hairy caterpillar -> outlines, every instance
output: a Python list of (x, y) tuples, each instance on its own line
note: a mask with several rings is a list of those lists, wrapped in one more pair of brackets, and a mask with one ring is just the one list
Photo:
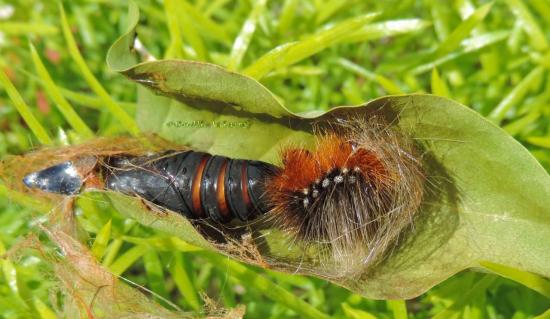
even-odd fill
[(191, 219), (209, 219), (221, 223), (228, 223), (236, 219), (247, 222), (261, 215), (275, 227), (286, 232), (293, 241), (307, 245), (320, 245), (327, 254), (321, 260), (345, 260), (350, 269), (362, 265), (369, 265), (378, 260), (406, 226), (410, 225), (422, 199), (424, 180), (421, 164), (412, 142), (380, 119), (373, 117), (367, 120), (343, 120), (317, 132), (316, 146), (312, 149), (283, 146), (280, 166), (257, 161), (235, 159), (193, 151), (166, 151), (154, 154), (140, 155), (119, 153), (107, 156), (89, 156), (66, 162), (27, 175), (23, 181), (28, 187), (65, 194), (75, 194), (90, 186), (118, 191), (126, 194), (139, 196), (157, 205), (180, 213)]

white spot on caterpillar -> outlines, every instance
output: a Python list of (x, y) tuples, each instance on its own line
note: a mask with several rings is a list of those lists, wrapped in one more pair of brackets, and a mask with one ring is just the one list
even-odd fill
[(309, 199), (307, 198), (306, 197), (303, 201), (304, 208), (307, 208), (309, 204)]
[(342, 175), (336, 175), (338, 176), (334, 177), (334, 182), (337, 184), (343, 182), (344, 179)]
[(312, 196), (313, 198), (317, 198), (319, 195), (319, 191), (315, 189), (314, 189), (312, 193)]
[(330, 182), (331, 181), (327, 178), (325, 178), (322, 182), (322, 187), (325, 188), (329, 186)]

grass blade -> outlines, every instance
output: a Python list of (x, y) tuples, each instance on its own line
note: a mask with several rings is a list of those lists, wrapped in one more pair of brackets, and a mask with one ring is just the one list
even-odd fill
[(174, 261), (170, 269), (171, 275), (175, 282), (178, 289), (183, 297), (187, 303), (191, 308), (195, 310), (199, 310), (201, 306), (200, 300), (197, 294), (197, 290), (193, 284), (189, 274), (186, 269), (183, 260), (182, 254), (178, 252), (174, 254)]
[(34, 297), (36, 298), (33, 299), (35, 308), (39, 315), (41, 319), (56, 319), (58, 318), (54, 311), (50, 309), (47, 305), (38, 298)]
[(22, 97), (17, 90), (13, 84), (9, 79), (3, 70), (0, 70), (0, 83), (4, 88), (15, 107), (25, 122), (41, 144), (52, 144), (52, 141), (44, 128), (40, 123), (34, 116), (28, 105), (24, 101)]
[(485, 275), (482, 279), (477, 282), (470, 290), (462, 294), (460, 298), (454, 302), (451, 306), (435, 315), (432, 319), (445, 319), (450, 318), (454, 316), (460, 312), (464, 307), (475, 299), (482, 294), (484, 294), (489, 287), (498, 277), (490, 275)]
[(63, 6), (59, 1), (59, 9), (60, 11), (62, 28), (65, 39), (67, 43), (69, 53), (79, 68), (83, 75), (85, 80), (93, 91), (101, 98), (111, 113), (129, 133), (135, 136), (139, 135), (140, 131), (135, 121), (113, 100), (109, 94), (95, 77), (87, 65), (79, 51), (78, 47), (70, 29)]
[(542, 137), (535, 136), (531, 137), (528, 137), (527, 140), (529, 143), (537, 146), (550, 149), (550, 137)]
[(339, 64), (346, 69), (349, 70), (370, 80), (378, 83), (387, 93), (392, 94), (401, 94), (403, 93), (399, 86), (389, 79), (381, 75), (373, 73), (374, 72), (369, 71), (363, 67), (350, 61), (342, 58), (338, 60)]
[(434, 30), (438, 40), (442, 41), (448, 37), (450, 28), (448, 24), (450, 19), (449, 20), (448, 8), (443, 2), (439, 1), (430, 1), (430, 11), (433, 23)]
[(291, 28), (292, 23), (293, 23), (299, 1), (297, 0), (285, 0), (279, 18), (277, 29), (278, 33), (282, 35), (286, 34)]
[(535, 317), (532, 318), (534, 319), (549, 319), (550, 317), (550, 309), (547, 310), (543, 313)]
[(350, 43), (369, 41), (385, 37), (389, 37), (409, 33), (417, 32), (429, 26), (429, 22), (419, 19), (402, 19), (398, 20), (392, 20), (375, 23), (367, 25), (352, 33), (343, 37), (342, 42)]
[(461, 43), (462, 51), (454, 52), (427, 63), (416, 66), (410, 71), (411, 75), (417, 75), (431, 70), (436, 67), (470, 53), (475, 52), (504, 40), (511, 34), (507, 31), (497, 31), (479, 35), (471, 38), (466, 39)]
[(204, 43), (201, 37), (198, 32), (197, 28), (194, 26), (193, 21), (189, 15), (184, 9), (181, 1), (177, 1), (176, 4), (177, 12), (181, 13), (180, 14), (179, 23), (180, 30), (183, 34), (184, 39), (190, 44), (193, 49), (198, 60), (205, 61), (209, 59), (208, 52), (205, 47)]
[(167, 294), (165, 281), (163, 269), (158, 253), (154, 250), (148, 250), (146, 254), (144, 254), (143, 259), (146, 276), (148, 285), (151, 291), (155, 292), (155, 293), (164, 298), (167, 298), (168, 294)]
[(320, 2), (320, 6), (318, 7), (317, 14), (315, 20), (315, 25), (319, 25), (323, 23), (343, 8), (349, 6), (351, 3), (347, 0), (329, 0), (327, 1)]
[(243, 73), (247, 75), (254, 75), (256, 79), (259, 79), (272, 70), (289, 66), (299, 62), (329, 47), (342, 41), (344, 35), (363, 26), (367, 23), (371, 21), (379, 15), (378, 13), (371, 13), (346, 20), (331, 27), (317, 32), (305, 39), (291, 44), (287, 44), (276, 48), (267, 53), (251, 65), (246, 68)]
[(110, 271), (115, 275), (120, 275), (126, 271), (130, 267), (140, 258), (148, 252), (148, 247), (139, 245), (133, 247), (129, 249), (123, 254), (116, 259), (109, 267)]
[(68, 101), (64, 97), (54, 82), (38, 54), (35, 47), (30, 43), (31, 56), (37, 72), (40, 77), (43, 81), (43, 85), (46, 91), (67, 121), (76, 132), (86, 139), (92, 138), (94, 134), (90, 128), (86, 124), (75, 111)]
[(482, 22), (489, 12), (492, 7), (493, 3), (491, 2), (484, 5), (479, 8), (471, 15), (458, 26), (438, 47), (435, 54), (436, 56), (440, 56), (450, 52), (458, 48), (462, 40), (464, 40), (478, 24)]
[(229, 62), (227, 68), (231, 70), (235, 70), (239, 68), (245, 53), (249, 46), (251, 40), (256, 28), (259, 18), (264, 12), (267, 0), (260, 0), (256, 1), (253, 9), (249, 16), (244, 23), (242, 28), (239, 34), (235, 40), (232, 49), (230, 53)]
[(356, 309), (351, 307), (351, 306), (344, 302), (341, 306), (347, 318), (354, 319), (377, 319), (377, 317), (370, 313), (363, 310)]
[(9, 35), (19, 35), (32, 34), (46, 36), (55, 34), (59, 31), (57, 27), (51, 25), (45, 24), (34, 23), (16, 22), (0, 22), (0, 32)]
[(231, 43), (231, 39), (227, 33), (226, 29), (213, 21), (205, 15), (196, 9), (195, 7), (184, 0), (181, 0), (179, 4), (185, 11), (189, 16), (195, 25), (197, 29), (212, 38), (220, 42), (228, 45)]
[[(77, 92), (64, 88), (60, 88), (61, 92), (67, 99), (86, 107), (97, 110), (101, 110), (104, 104), (102, 100), (96, 96), (91, 95)], [(136, 103), (122, 102), (117, 101), (115, 102), (131, 112), (135, 112), (137, 105)]]
[(480, 264), (485, 268), (499, 275), (507, 278), (517, 282), (543, 295), (548, 298), (550, 298), (550, 280), (529, 272), (524, 271), (503, 265), (498, 264), (487, 261), (481, 261)]
[(164, 3), (164, 8), (166, 19), (166, 24), (169, 31), (170, 41), (167, 49), (164, 56), (168, 59), (173, 58), (183, 58), (184, 54), (182, 50), (183, 45), (178, 22), (179, 18), (177, 14), (178, 10), (176, 10), (176, 0), (165, 0)]
[(550, 17), (550, 2), (549, 2), (546, 0), (531, 0), (529, 3), (538, 11), (540, 16), (543, 17)]
[[(228, 0), (215, 0), (211, 1), (206, 1), (208, 2), (208, 6), (202, 11), (205, 13), (203, 13), (205, 17), (210, 17), (213, 13), (217, 11), (221, 8), (225, 6), (225, 4), (230, 1)], [(202, 9), (198, 2), (197, 2), (196, 6), (197, 8), (202, 10)]]
[(118, 254), (123, 243), (123, 240), (117, 238), (113, 240), (109, 246), (107, 247), (105, 255), (103, 259), (102, 264), (104, 266), (110, 266), (113, 262)]
[(35, 303), (34, 305), (32, 295), (31, 289), (27, 285), (21, 272), (17, 268), (14, 263), (7, 259), (2, 259), (0, 262), (5, 279), (9, 288), (15, 299), (21, 302), (25, 308), (34, 315), (36, 315)]
[(264, 55), (254, 62), (254, 64), (246, 68), (242, 73), (251, 77), (259, 80), (265, 76), (270, 72), (277, 69), (277, 65), (282, 58), (283, 60), (285, 56), (290, 49), (295, 46), (299, 42), (291, 42), (278, 46)]
[(440, 77), (439, 73), (435, 67), (432, 71), (431, 80), (431, 84), (432, 94), (446, 97), (450, 97), (449, 89), (448, 88), (444, 80)]
[(544, 72), (544, 67), (538, 66), (532, 70), (529, 74), (508, 93), (500, 103), (496, 106), (488, 117), (496, 123), (500, 123), (504, 118), (506, 114), (513, 106), (518, 104), (525, 96), (527, 94), (534, 84), (539, 83), (539, 81)]
[(254, 289), (274, 301), (282, 304), (298, 313), (300, 317), (320, 319), (325, 318), (329, 318), (328, 316), (297, 297), (292, 292), (288, 291), (257, 273), (241, 264), (229, 259), (226, 257), (209, 255), (212, 259), (216, 259), (216, 263), (221, 266), (226, 268), (230, 275), (235, 277), (243, 283), (247, 283), (254, 286)]
[(175, 250), (183, 252), (194, 252), (203, 250), (202, 248), (189, 244), (180, 238), (173, 236), (156, 236), (145, 238), (129, 236), (123, 236), (122, 239), (126, 242), (132, 243), (138, 245), (146, 245), (152, 248), (163, 251), (173, 251)]
[[(92, 109), (101, 111), (104, 106), (103, 100), (96, 96), (88, 94), (78, 92), (56, 85), (65, 98), (75, 103)], [(41, 78), (30, 72), (18, 67), (15, 68), (19, 72), (23, 73), (28, 79), (32, 80), (44, 85), (45, 81)], [(120, 105), (131, 113), (135, 113), (137, 105), (136, 103), (126, 102), (122, 102), (116, 101), (116, 103)]]
[(392, 311), (394, 318), (395, 319), (408, 319), (406, 303), (404, 300), (388, 300), (387, 302), (388, 308)]
[(519, 134), (527, 127), (533, 123), (535, 123), (540, 117), (540, 113), (537, 111), (533, 112), (531, 112), (524, 116), (512, 121), (504, 126), (503, 129), (507, 131), (510, 135), (515, 136)]
[(458, 13), (460, 16), (462, 20), (467, 19), (475, 10), (475, 8), (473, 4), (470, 0), (459, 0), (455, 2), (455, 9)]
[(91, 250), (92, 254), (96, 257), (97, 260), (101, 260), (105, 253), (110, 237), (112, 224), (110, 219), (101, 229), (96, 235), (96, 237), (92, 245)]
[[(42, 213), (46, 213), (53, 209), (52, 205), (41, 200), (31, 197), (27, 194), (10, 189), (4, 185), (0, 183), (0, 197), (6, 198), (11, 202), (15, 203), (26, 208)], [(2, 169), (1, 171), (2, 167), (0, 167), (0, 175), (6, 174)]]
[(541, 28), (538, 24), (525, 4), (522, 0), (505, 0), (510, 9), (516, 17), (521, 23), (522, 28), (523, 27), (526, 34), (530, 39), (531, 44), (536, 50), (541, 51), (545, 51), (549, 47), (548, 42), (544, 33)]

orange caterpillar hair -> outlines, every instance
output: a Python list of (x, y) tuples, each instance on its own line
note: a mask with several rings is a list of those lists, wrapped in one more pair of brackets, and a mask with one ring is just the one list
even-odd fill
[(278, 226), (287, 231), (297, 243), (318, 244), (329, 249), (327, 254), (320, 261), (332, 261), (339, 275), (360, 269), (377, 261), (406, 226), (411, 224), (422, 198), (424, 177), (412, 143), (378, 118), (374, 117), (368, 120), (351, 120), (321, 134), (313, 151), (296, 148), (288, 148), (282, 151), (282, 169), (267, 182), (266, 191), (273, 205), (270, 215)]

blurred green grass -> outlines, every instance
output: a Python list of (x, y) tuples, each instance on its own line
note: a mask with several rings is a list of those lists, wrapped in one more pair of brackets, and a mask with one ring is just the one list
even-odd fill
[[(360, 103), (385, 94), (424, 92), (447, 96), (469, 106), (501, 126), (529, 149), (546, 169), (550, 170), (550, 50), (550, 3), (546, 0), (456, 1), (425, 1), (294, 0), (274, 1), (138, 0), (142, 15), (138, 37), (156, 58), (170, 57), (206, 61), (222, 65), (260, 80), (294, 111), (326, 110), (331, 106)], [(249, 318), (269, 317), (274, 318), (302, 317), (285, 293), (290, 292), (311, 305), (311, 309), (335, 317), (368, 318), (427, 318), (437, 315), (441, 318), (532, 318), (550, 308), (550, 301), (536, 292), (509, 280), (488, 274), (464, 272), (446, 281), (420, 297), (406, 302), (369, 300), (322, 280), (282, 274), (236, 264), (204, 251), (194, 251), (183, 243), (123, 218), (99, 195), (86, 195), (79, 200), (77, 214), (80, 223), (91, 236), (89, 243), (95, 255), (114, 272), (155, 292), (157, 300), (167, 299), (186, 310), (199, 310), (203, 304), (201, 294), (205, 294), (226, 308), (245, 303)], [(131, 118), (135, 110), (136, 86), (106, 67), (105, 55), (110, 45), (126, 28), (126, 1), (63, 1), (68, 24), (64, 26), (57, 2), (21, 0), (16, 3), (0, 2), (0, 81), (0, 156), (22, 153), (49, 142), (58, 145), (78, 142), (90, 137), (88, 127), (97, 137), (137, 133)], [(0, 318), (52, 318), (51, 292), (56, 284), (49, 274), (47, 265), (32, 251), (16, 262), (3, 259), (0, 277)], [(31, 232), (39, 233), (35, 226), (42, 217), (40, 203), (0, 186), (0, 254), (4, 253)], [(280, 294), (269, 291), (271, 281), (282, 289)], [(21, 95), (20, 103), (11, 102), (16, 93)], [(269, 278), (250, 285), (253, 278)]]

